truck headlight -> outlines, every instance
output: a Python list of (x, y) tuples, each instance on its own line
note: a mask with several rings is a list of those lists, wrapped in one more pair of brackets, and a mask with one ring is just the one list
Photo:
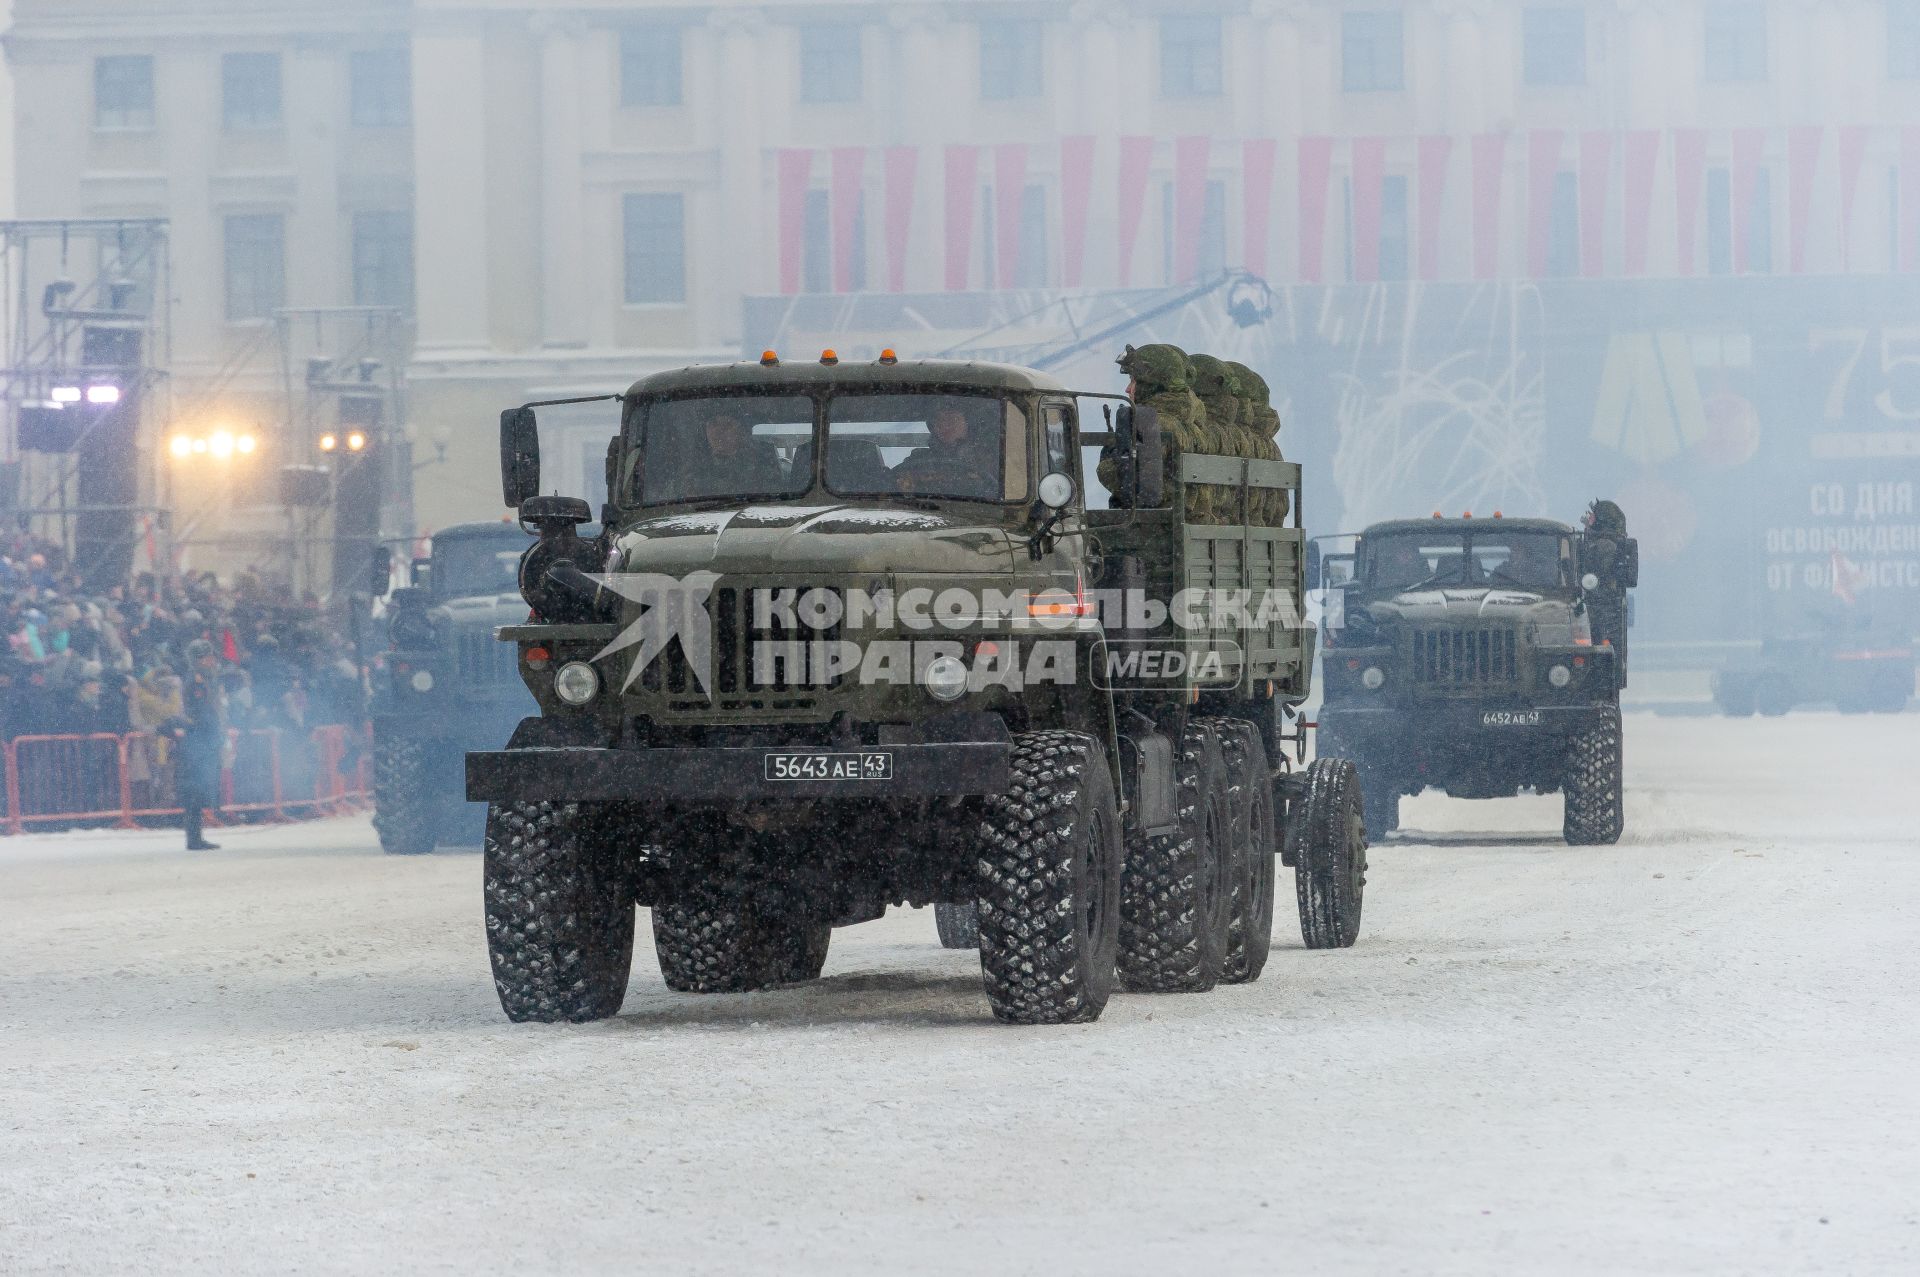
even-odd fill
[(923, 683), (930, 695), (944, 703), (959, 699), (967, 690), (969, 675), (965, 663), (950, 655), (943, 655), (935, 658), (928, 665), (923, 675)]
[(592, 666), (584, 662), (575, 661), (562, 666), (554, 677), (554, 690), (557, 697), (565, 704), (577, 707), (588, 703), (596, 696), (599, 689), (599, 678)]
[(1361, 684), (1368, 690), (1376, 690), (1383, 686), (1385, 679), (1385, 673), (1377, 666), (1368, 666), (1361, 675)]
[(1555, 688), (1564, 688), (1570, 683), (1572, 675), (1569, 667), (1563, 664), (1555, 664), (1548, 671), (1548, 681)]
[(416, 692), (423, 693), (430, 692), (434, 686), (435, 682), (433, 674), (427, 670), (420, 670), (413, 673), (409, 681), (411, 688)]

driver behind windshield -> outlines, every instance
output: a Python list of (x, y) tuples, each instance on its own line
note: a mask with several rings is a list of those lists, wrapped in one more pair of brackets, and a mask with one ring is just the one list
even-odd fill
[(788, 478), (777, 456), (753, 439), (751, 432), (741, 417), (731, 412), (716, 412), (706, 417), (702, 428), (705, 456), (697, 459), (687, 477), (687, 496), (777, 493), (786, 487)]
[(998, 499), (1001, 485), (997, 440), (975, 438), (967, 413), (958, 406), (947, 405), (937, 409), (928, 425), (930, 445), (914, 451), (892, 471), (895, 484), (903, 492), (971, 498)]

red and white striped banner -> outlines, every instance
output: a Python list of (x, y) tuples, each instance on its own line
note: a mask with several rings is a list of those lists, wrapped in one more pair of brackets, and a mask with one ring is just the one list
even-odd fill
[(814, 153), (811, 149), (783, 149), (777, 155), (777, 233), (781, 292), (790, 296), (802, 291), (805, 230), (805, 211)]
[(1252, 139), (1243, 143), (1243, 263), (1246, 270), (1263, 280), (1268, 277), (1271, 234), (1271, 199), (1277, 146), (1273, 139)]
[(1418, 140), (1418, 219), (1417, 240), (1419, 277), (1424, 280), (1438, 280), (1440, 271), (1440, 232), (1453, 139), (1446, 135), (1427, 135)]
[(1528, 214), (1528, 260), (1530, 276), (1537, 279), (1547, 277), (1552, 231), (1552, 214), (1553, 196), (1559, 171), (1563, 137), (1562, 131), (1557, 129), (1535, 129), (1529, 135)]
[(970, 278), (975, 205), (978, 180), (978, 147), (968, 144), (954, 144), (946, 147), (944, 157), (945, 179), (945, 284), (947, 291), (958, 292), (968, 288)]
[(1472, 140), (1472, 204), (1474, 273), (1476, 279), (1487, 280), (1498, 274), (1498, 249), (1500, 237), (1504, 161), (1507, 137), (1504, 133), (1477, 134)]
[(1653, 130), (1635, 130), (1626, 134), (1623, 190), (1624, 204), (1624, 268), (1627, 276), (1636, 277), (1646, 274), (1654, 187), (1662, 140), (1660, 132)]
[(1386, 140), (1381, 137), (1359, 137), (1351, 141), (1351, 178), (1353, 233), (1352, 251), (1353, 277), (1356, 282), (1375, 282), (1380, 277), (1381, 204), (1385, 165)]
[(1701, 194), (1705, 170), (1707, 133), (1699, 129), (1674, 130), (1676, 239), (1677, 273), (1684, 276), (1695, 274), (1697, 238), (1701, 215)]
[(1766, 131), (1759, 128), (1733, 129), (1730, 149), (1731, 259), (1734, 274), (1745, 274), (1749, 268), (1757, 183), (1766, 140)]
[(1581, 257), (1581, 274), (1588, 279), (1606, 276), (1606, 252), (1614, 134), (1604, 131), (1592, 130), (1581, 133), (1579, 143), (1579, 202)]
[(1791, 273), (1800, 274), (1805, 272), (1816, 173), (1825, 130), (1818, 126), (1802, 126), (1788, 130), (1789, 227), (1790, 239), (1789, 261)]
[(914, 146), (894, 146), (886, 149), (883, 159), (885, 194), (885, 233), (889, 289), (896, 294), (907, 291), (906, 271), (919, 162), (919, 148)]
[(1128, 136), (1120, 139), (1120, 151), (1118, 224), (1118, 282), (1122, 288), (1130, 286), (1134, 254), (1145, 211), (1145, 202), (1155, 144), (1152, 137)]
[(1178, 137), (1174, 144), (1174, 194), (1175, 222), (1174, 283), (1189, 283), (1197, 276), (1200, 244), (1202, 238), (1207, 176), (1211, 153), (1210, 139), (1202, 134)]
[(1022, 212), (1027, 166), (1027, 148), (1025, 143), (1002, 144), (995, 148), (995, 198), (996, 216), (995, 245), (997, 260), (998, 287), (1003, 291), (1013, 289), (1019, 276)]
[(1865, 126), (1848, 126), (1840, 129), (1838, 142), (1840, 237), (1842, 269), (1851, 269), (1854, 212), (1859, 180), (1870, 132)]
[(862, 206), (866, 149), (862, 147), (841, 147), (832, 149), (830, 160), (830, 211), (833, 263), (833, 288), (838, 293), (853, 291), (855, 256), (858, 249), (855, 232)]

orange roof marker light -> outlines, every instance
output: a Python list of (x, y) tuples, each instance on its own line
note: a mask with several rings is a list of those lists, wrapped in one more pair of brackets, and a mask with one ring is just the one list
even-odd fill
[(1493, 514), (1493, 519), (1501, 519), (1503, 515), (1502, 511), (1496, 510)]
[(1465, 519), (1471, 519), (1473, 516), (1471, 511), (1464, 511), (1462, 517)]
[(820, 356), (820, 364), (828, 366), (838, 365), (839, 359), (836, 352), (832, 349), (825, 349)]
[(897, 364), (898, 359), (897, 353), (891, 348), (887, 348), (882, 351), (878, 360), (880, 364), (889, 366)]
[(1441, 520), (1445, 516), (1439, 511), (1434, 511), (1432, 517), (1434, 520)]
[(763, 351), (759, 361), (762, 366), (769, 367), (778, 366), (780, 361), (776, 351), (770, 349)]

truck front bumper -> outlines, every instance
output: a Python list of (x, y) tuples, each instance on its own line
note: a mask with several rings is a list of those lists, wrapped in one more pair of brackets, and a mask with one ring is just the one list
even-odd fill
[(718, 803), (794, 798), (879, 799), (976, 796), (1006, 793), (1011, 785), (1011, 743), (970, 741), (825, 748), (771, 746), (639, 748), (545, 747), (469, 753), (466, 758), (466, 791), (469, 801), (631, 801)]

